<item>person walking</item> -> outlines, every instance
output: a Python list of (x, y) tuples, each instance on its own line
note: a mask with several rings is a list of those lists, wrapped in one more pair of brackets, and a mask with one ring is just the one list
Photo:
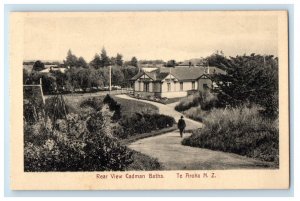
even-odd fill
[(178, 122), (178, 130), (179, 128), (181, 139), (183, 136), (183, 132), (186, 126), (186, 124), (183, 118), (184, 118), (182, 115)]

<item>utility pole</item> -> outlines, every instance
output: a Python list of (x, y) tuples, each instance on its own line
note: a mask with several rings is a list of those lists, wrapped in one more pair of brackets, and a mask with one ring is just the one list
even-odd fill
[(110, 64), (109, 69), (109, 93), (111, 93), (111, 88), (112, 90), (111, 85), (111, 80), (112, 82), (111, 77), (111, 69), (112, 71), (111, 66)]

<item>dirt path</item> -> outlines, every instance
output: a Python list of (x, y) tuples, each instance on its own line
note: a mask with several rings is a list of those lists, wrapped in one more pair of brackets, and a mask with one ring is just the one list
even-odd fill
[[(155, 158), (161, 163), (166, 170), (181, 170), (188, 169), (186, 170), (199, 169), (238, 169), (243, 168), (247, 169), (256, 168), (263, 168), (272, 167), (271, 163), (262, 162), (257, 160), (230, 153), (209, 150), (207, 149), (184, 146), (181, 143), (182, 138), (180, 138), (178, 130), (161, 135), (147, 138), (139, 140), (130, 144), (130, 148)], [(158, 107), (161, 114), (172, 116), (177, 120), (180, 118), (181, 114), (173, 109), (176, 104), (163, 105), (162, 104), (144, 100), (140, 100), (140, 101), (152, 104)], [(198, 122), (185, 118), (188, 129), (194, 129), (201, 128), (202, 124)], [(119, 98), (134, 99), (125, 95), (118, 95)], [(184, 134), (184, 137), (187, 137), (191, 134)]]

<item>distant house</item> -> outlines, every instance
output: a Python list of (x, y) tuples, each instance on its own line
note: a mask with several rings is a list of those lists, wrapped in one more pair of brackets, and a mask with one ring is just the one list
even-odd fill
[(212, 76), (214, 74), (225, 73), (224, 71), (218, 68), (214, 67), (176, 67), (174, 68), (158, 68), (150, 72), (148, 71), (141, 71), (131, 79), (132, 83), (133, 83), (134, 93), (143, 96), (151, 96), (172, 98), (175, 97), (182, 97), (187, 96), (188, 92), (194, 90), (202, 91), (216, 87), (216, 83), (213, 81)]
[(56, 71), (60, 71), (62, 73), (66, 73), (64, 72), (68, 69), (64, 67), (60, 67), (51, 65), (52, 66), (47, 67), (39, 72), (43, 73), (47, 73)]

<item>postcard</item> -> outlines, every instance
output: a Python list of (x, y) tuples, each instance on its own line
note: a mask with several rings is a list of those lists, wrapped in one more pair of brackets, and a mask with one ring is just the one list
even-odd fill
[(10, 72), (10, 186), (12, 190), (143, 190), (196, 189), (289, 189), (289, 140), (288, 11), (223, 11), (101, 12), (10, 12), (9, 32)]

